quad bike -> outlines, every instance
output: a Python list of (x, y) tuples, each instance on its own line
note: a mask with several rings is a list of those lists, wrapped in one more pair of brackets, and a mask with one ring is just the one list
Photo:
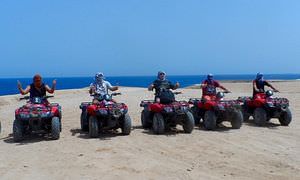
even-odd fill
[(47, 99), (54, 96), (37, 97), (31, 98), (27, 96), (19, 99), (22, 100), (24, 99), (28, 100), (26, 104), (19, 108), (15, 112), (15, 119), (13, 123), (13, 138), (15, 142), (23, 140), (26, 134), (35, 133), (51, 134), (53, 140), (59, 139), (61, 130), (61, 117), (62, 119), (61, 106), (57, 103), (48, 103)]
[(81, 127), (82, 131), (89, 131), (89, 136), (93, 138), (98, 137), (99, 133), (105, 131), (103, 130), (108, 130), (121, 128), (123, 135), (129, 135), (131, 131), (131, 119), (128, 113), (128, 108), (126, 104), (122, 103), (116, 103), (111, 97), (122, 94), (120, 93), (113, 93), (110, 95), (108, 94), (103, 96), (101, 95), (91, 95), (99, 102), (95, 103), (89, 102), (85, 102), (81, 103), (80, 108), (82, 111), (80, 120), (81, 122)]
[[(141, 113), (141, 120), (142, 126), (145, 130), (146, 129), (152, 128), (154, 133), (157, 134), (162, 134), (166, 131), (164, 130), (172, 127), (176, 127), (177, 124), (182, 125), (185, 133), (190, 133), (193, 131), (194, 127), (194, 119), (192, 114), (190, 110), (188, 102), (184, 101), (175, 101), (168, 103), (163, 103), (157, 102), (153, 100), (142, 100), (139, 106), (144, 108)], [(175, 92), (174, 95), (180, 94), (180, 92)]]
[(292, 114), (289, 108), (289, 101), (287, 98), (283, 98), (273, 97), (273, 91), (269, 90), (268, 91), (259, 93), (254, 96), (254, 98), (250, 97), (239, 97), (238, 100), (243, 103), (242, 108), (244, 118), (245, 122), (247, 119), (248, 121), (250, 116), (253, 116), (254, 121), (256, 125), (260, 126), (264, 126), (271, 118), (278, 118), (281, 125), (286, 126), (288, 126), (292, 120)]
[(212, 130), (216, 129), (217, 125), (224, 121), (228, 121), (230, 122), (233, 129), (238, 129), (242, 126), (243, 120), (243, 115), (242, 115), (240, 102), (236, 100), (225, 100), (223, 99), (225, 95), (226, 92), (219, 92), (214, 96), (215, 95), (210, 96), (210, 100), (206, 100), (202, 98), (190, 98), (188, 103), (192, 105), (191, 109), (193, 113), (195, 121), (195, 124), (199, 125), (203, 123), (204, 128), (208, 130)]

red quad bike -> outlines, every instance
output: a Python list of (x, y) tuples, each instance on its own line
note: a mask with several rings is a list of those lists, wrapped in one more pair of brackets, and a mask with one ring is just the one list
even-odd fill
[[(154, 133), (157, 134), (163, 134), (167, 128), (174, 127), (178, 124), (182, 125), (185, 133), (190, 133), (193, 131), (194, 127), (194, 119), (192, 114), (190, 110), (188, 102), (184, 101), (176, 101), (166, 104), (158, 103), (152, 100), (142, 100), (139, 106), (144, 108), (141, 113), (141, 120), (142, 126), (145, 130), (152, 127)], [(174, 92), (175, 95), (180, 94), (180, 92)]]
[(37, 97), (32, 98), (26, 97), (20, 99), (20, 100), (24, 99), (28, 100), (26, 104), (19, 108), (15, 112), (15, 119), (13, 123), (13, 138), (16, 143), (24, 139), (24, 134), (37, 133), (42, 133), (51, 134), (52, 139), (56, 140), (59, 139), (61, 130), (61, 120), (62, 116), (61, 111), (61, 106), (57, 103), (48, 103), (47, 99), (54, 96)]
[(123, 135), (129, 135), (131, 131), (131, 119), (128, 113), (128, 108), (126, 104), (122, 103), (116, 103), (112, 98), (112, 96), (120, 95), (122, 93), (113, 93), (110, 95), (103, 95), (105, 96), (97, 95), (92, 95), (100, 102), (95, 104), (91, 102), (85, 102), (81, 103), (80, 108), (82, 110), (81, 117), (81, 127), (82, 131), (88, 131), (91, 138), (95, 138), (98, 137), (100, 131), (115, 129), (121, 128)]
[(292, 116), (291, 112), (289, 108), (289, 100), (285, 98), (283, 98), (273, 97), (273, 91), (269, 90), (264, 93), (260, 93), (256, 94), (254, 98), (250, 97), (239, 97), (238, 100), (243, 103), (242, 108), (243, 112), (244, 120), (249, 120), (249, 117), (252, 116), (256, 125), (260, 126), (264, 126), (271, 118), (278, 118), (281, 125), (286, 126), (288, 126), (292, 120)]
[(209, 130), (213, 130), (216, 129), (217, 125), (224, 121), (229, 121), (231, 124), (233, 129), (238, 129), (242, 126), (243, 120), (243, 115), (242, 115), (240, 102), (236, 100), (225, 100), (223, 99), (225, 95), (224, 93), (228, 93), (226, 92), (218, 92), (216, 96), (211, 96), (211, 100), (205, 100), (201, 98), (193, 98), (189, 99), (189, 103), (192, 105), (191, 109), (193, 113), (195, 121), (195, 125), (196, 124), (200, 125), (201, 118), (203, 120), (202, 122), (205, 129)]

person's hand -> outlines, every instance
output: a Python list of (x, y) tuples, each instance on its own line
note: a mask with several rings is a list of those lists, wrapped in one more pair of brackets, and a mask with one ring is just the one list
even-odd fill
[(52, 83), (54, 87), (55, 85), (56, 87), (56, 82), (57, 84), (56, 79), (54, 79)]
[(263, 93), (265, 91), (262, 89), (258, 89), (258, 92)]
[(21, 89), (22, 87), (22, 85), (20, 81), (18, 79), (17, 82), (18, 89)]

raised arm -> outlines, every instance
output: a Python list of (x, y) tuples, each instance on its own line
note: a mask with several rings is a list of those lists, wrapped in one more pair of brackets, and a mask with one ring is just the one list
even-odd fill
[(172, 87), (172, 90), (175, 90), (180, 87), (179, 81), (178, 83), (177, 81), (175, 85), (172, 85), (171, 89)]
[(149, 91), (153, 91), (155, 85), (153, 83), (149, 85), (148, 88)]
[(53, 94), (56, 88), (56, 80), (53, 80), (52, 84), (52, 88), (51, 88), (47, 85), (45, 85), (45, 87), (47, 92)]
[(18, 88), (20, 93), (23, 95), (24, 95), (28, 94), (30, 90), (30, 86), (28, 86), (24, 89), (23, 90), (22, 85), (18, 79), (17, 84)]

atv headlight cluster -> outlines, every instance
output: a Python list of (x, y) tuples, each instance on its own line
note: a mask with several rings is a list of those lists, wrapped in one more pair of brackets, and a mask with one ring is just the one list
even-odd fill
[(52, 114), (49, 112), (45, 112), (47, 113), (42, 113), (40, 114), (41, 118), (46, 118), (50, 116)]
[(182, 106), (181, 109), (183, 112), (187, 112), (188, 111), (188, 107), (186, 106)]
[(268, 107), (274, 107), (274, 103), (271, 101), (270, 101), (266, 103)]
[(30, 114), (24, 114), (22, 113), (19, 115), (21, 119), (26, 119), (30, 118)]
[(173, 112), (173, 108), (171, 107), (164, 107), (164, 111), (168, 113)]
[(107, 115), (108, 113), (108, 111), (104, 109), (100, 109), (99, 108), (98, 113), (102, 115)]

